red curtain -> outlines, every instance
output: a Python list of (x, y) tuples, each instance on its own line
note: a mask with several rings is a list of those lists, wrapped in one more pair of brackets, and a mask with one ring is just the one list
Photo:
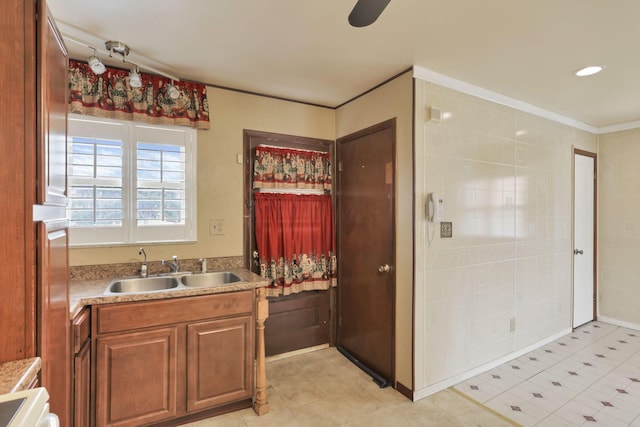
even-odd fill
[(306, 290), (316, 290), (327, 289), (336, 283), (336, 265), (333, 210), (331, 195), (305, 195), (254, 193), (255, 205), (255, 234), (262, 276), (270, 280), (268, 296), (285, 295)]
[[(188, 81), (173, 81), (168, 78), (141, 72), (142, 87), (132, 87), (129, 83), (129, 71), (110, 67), (101, 75), (94, 74), (87, 63), (70, 60), (68, 73), (70, 91), (69, 112), (116, 119), (144, 121), (148, 123), (187, 126), (199, 129), (209, 129), (210, 125), (206, 86), (202, 84)], [(173, 84), (179, 90), (179, 95), (175, 100), (165, 92), (169, 84)]]

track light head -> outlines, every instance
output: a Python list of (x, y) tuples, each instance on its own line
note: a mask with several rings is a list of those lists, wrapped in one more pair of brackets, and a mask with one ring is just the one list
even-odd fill
[(136, 68), (131, 70), (129, 76), (129, 83), (131, 87), (137, 88), (142, 86), (142, 82), (141, 77), (138, 71), (137, 66)]
[(87, 60), (88, 64), (93, 72), (98, 75), (99, 75), (103, 74), (106, 70), (105, 66), (102, 62), (96, 55), (96, 53), (94, 49), (94, 54)]

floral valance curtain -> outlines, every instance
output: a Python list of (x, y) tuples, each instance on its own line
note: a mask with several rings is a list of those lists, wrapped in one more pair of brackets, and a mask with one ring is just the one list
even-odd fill
[[(110, 67), (101, 75), (94, 74), (87, 63), (69, 60), (69, 83), (70, 91), (69, 112), (108, 118), (142, 121), (153, 124), (180, 125), (201, 129), (210, 129), (209, 110), (205, 85), (187, 81), (173, 82), (167, 78), (140, 72), (142, 87), (131, 87), (129, 83), (129, 71)], [(168, 84), (172, 84), (180, 91), (180, 95), (176, 100), (164, 93)]]
[(324, 152), (290, 149), (260, 145), (255, 148), (253, 189), (309, 189), (331, 191), (332, 184), (331, 167), (331, 156), (329, 152)]
[(335, 246), (332, 199), (330, 195), (306, 195), (254, 193), (256, 241), (260, 265), (260, 275), (269, 280), (270, 285), (267, 289), (267, 296), (287, 295), (308, 290), (324, 290), (336, 285), (337, 273), (337, 263), (335, 253)]

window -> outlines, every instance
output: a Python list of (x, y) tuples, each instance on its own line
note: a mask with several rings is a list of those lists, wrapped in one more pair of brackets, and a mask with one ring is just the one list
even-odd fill
[(70, 226), (70, 246), (110, 245), (157, 242), (182, 242), (195, 240), (196, 220), (196, 131), (188, 128), (146, 125), (125, 121), (83, 118), (70, 118), (68, 135), (68, 199), (67, 214)]

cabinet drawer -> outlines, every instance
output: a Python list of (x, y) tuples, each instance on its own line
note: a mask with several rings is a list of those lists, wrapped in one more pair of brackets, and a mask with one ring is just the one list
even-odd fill
[(108, 333), (171, 324), (186, 322), (197, 320), (230, 316), (241, 314), (254, 313), (255, 290), (248, 290), (220, 294), (130, 303), (94, 306), (96, 323), (95, 327), (98, 334)]
[(83, 344), (89, 336), (90, 332), (90, 309), (86, 308), (79, 314), (74, 318), (72, 322), (73, 344), (73, 353), (76, 354), (79, 352)]

